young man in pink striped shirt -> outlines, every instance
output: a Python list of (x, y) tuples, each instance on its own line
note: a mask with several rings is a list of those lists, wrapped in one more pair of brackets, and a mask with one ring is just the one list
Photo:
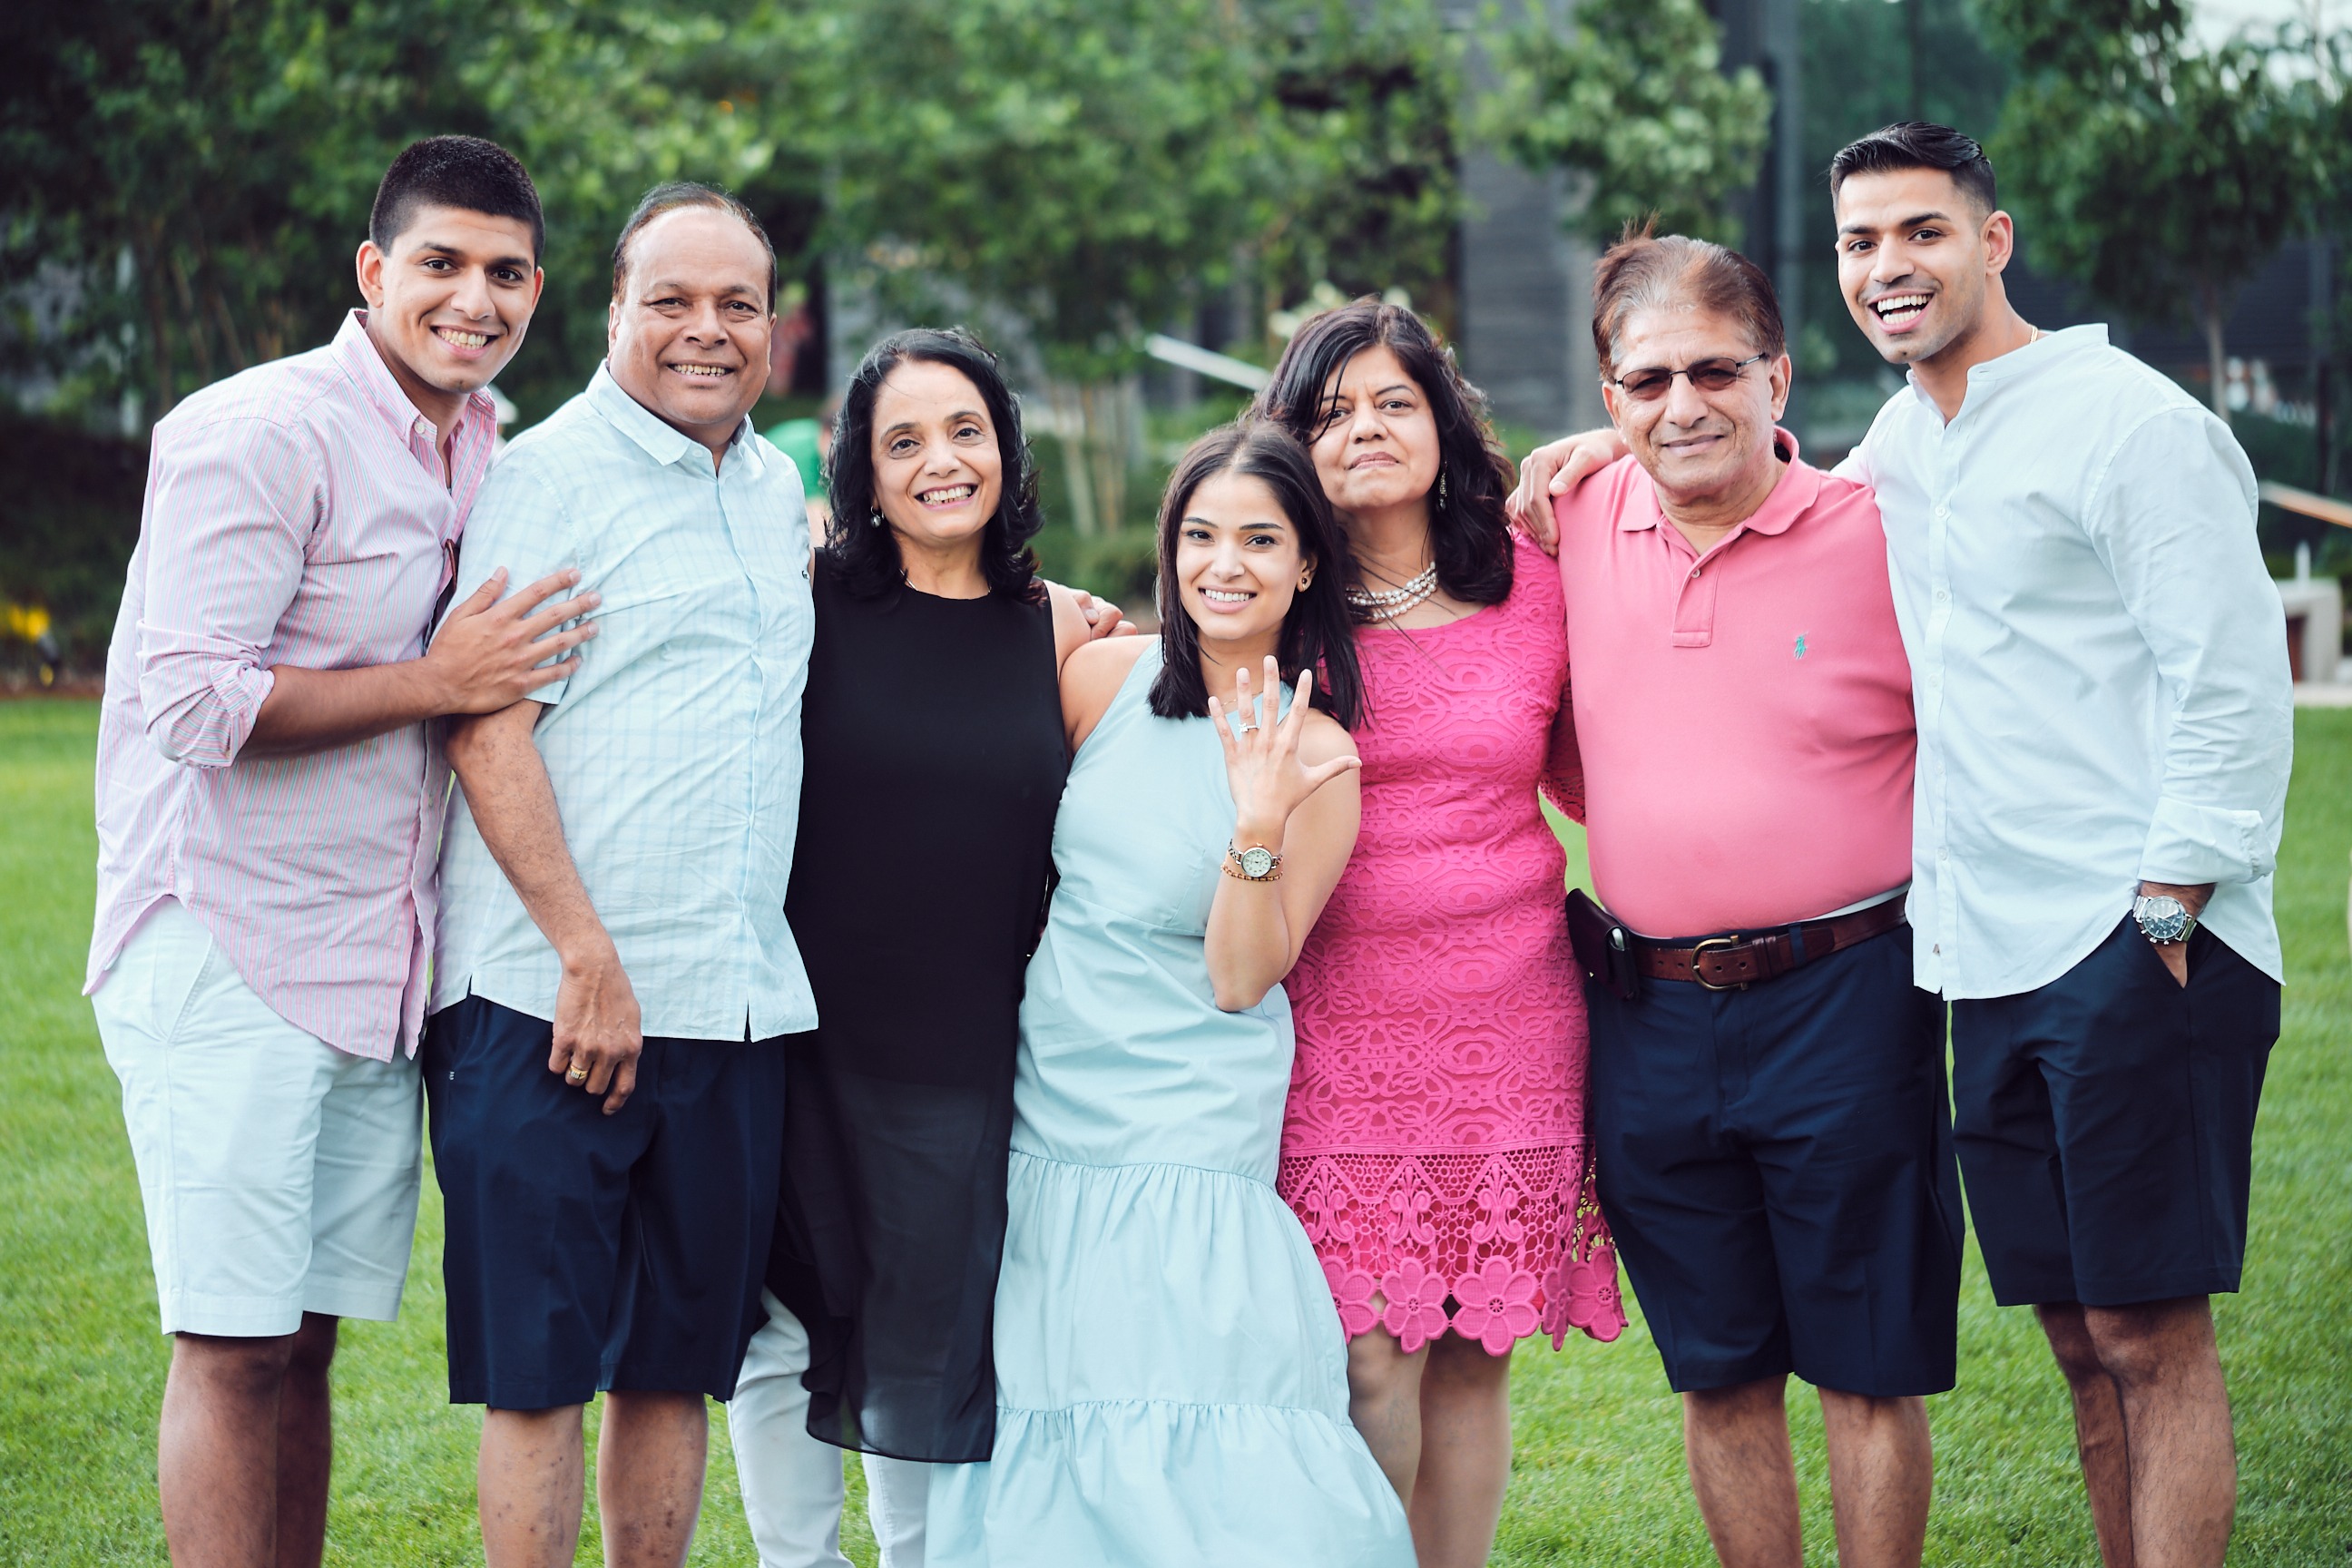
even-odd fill
[(1684, 1412), (1690, 1475), (1710, 1536), (1726, 1568), (1794, 1568), (1804, 1559), (1784, 1399), (1790, 1373), (1817, 1387), (1822, 1410), (1840, 1563), (1847, 1568), (1917, 1568), (1933, 1479), (1925, 1396), (1954, 1386), (1961, 1220), (1937, 1002), (1915, 987), (1904, 897), (1910, 876), (1916, 722), (1877, 506), (1867, 488), (1806, 466), (1779, 417), (1791, 373), (1771, 287), (1753, 263), (1705, 241), (1636, 237), (1611, 249), (1596, 273), (1594, 332), (1611, 414), (1632, 452), (1554, 504), (1593, 879), (1624, 944), (1613, 975), (1590, 985), (1591, 1118), (1600, 1199)]
[(163, 1331), (175, 1339), (162, 1414), (158, 1489), (174, 1562), (268, 1568), (321, 1560), (331, 1458), (328, 1371), (340, 1318), (394, 1316), (412, 1239), (421, 1162), (416, 1043), (435, 926), (436, 863), (447, 778), (434, 719), (501, 709), (550, 677), (541, 660), (566, 653), (594, 628), (556, 629), (593, 607), (593, 595), (548, 605), (578, 574), (552, 575), (499, 603), (499, 574), (426, 642), (496, 432), (487, 385), (519, 347), (541, 288), (539, 198), (521, 164), (487, 141), (445, 136), (415, 143), (386, 172), (356, 264), (362, 298), (330, 346), (248, 370), (194, 395), (155, 426), (145, 512), (110, 653), (98, 758), (99, 899), (87, 982), (110, 1062), (118, 1073), (148, 1222)]

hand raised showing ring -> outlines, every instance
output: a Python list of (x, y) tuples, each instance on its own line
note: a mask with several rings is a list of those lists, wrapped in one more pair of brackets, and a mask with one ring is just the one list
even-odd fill
[(1237, 833), (1277, 838), (1292, 813), (1327, 782), (1361, 765), (1360, 758), (1350, 753), (1311, 767), (1300, 762), (1299, 745), (1313, 685), (1312, 671), (1301, 671), (1290, 710), (1276, 721), (1281, 678), (1276, 658), (1265, 659), (1265, 695), (1254, 698), (1248, 667), (1236, 668), (1234, 699), (1229, 706), (1212, 695), (1208, 706), (1225, 755), (1229, 784), (1236, 809)]

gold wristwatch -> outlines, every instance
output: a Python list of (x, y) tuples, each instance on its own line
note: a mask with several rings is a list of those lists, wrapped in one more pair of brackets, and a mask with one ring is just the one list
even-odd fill
[(1224, 873), (1238, 879), (1253, 882), (1269, 882), (1280, 879), (1282, 856), (1261, 845), (1238, 849), (1230, 842), (1223, 866)]

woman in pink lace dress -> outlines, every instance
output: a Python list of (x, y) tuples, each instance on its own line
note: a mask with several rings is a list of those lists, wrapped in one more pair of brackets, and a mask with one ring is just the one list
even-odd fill
[(1509, 482), (1477, 394), (1413, 313), (1368, 299), (1314, 319), (1289, 343), (1264, 405), (1308, 444), (1357, 556), (1358, 647), (1370, 716), (1354, 734), (1362, 760), (1362, 826), (1353, 858), (1288, 980), (1298, 1040), (1277, 1181), (1324, 1264), (1349, 1342), (1350, 1413), (1407, 1505), (1422, 1568), (1483, 1563), (1491, 1549), (1509, 1471), (1508, 1354), (1517, 1339), (1548, 1333), (1557, 1349), (1572, 1328), (1605, 1342), (1623, 1327), (1613, 1255), (1587, 1181), (1585, 1015), (1562, 912), (1563, 855), (1538, 809), (1538, 784), (1570, 816), (1580, 816), (1559, 581), (1549, 559), (1508, 533), (1501, 504)]

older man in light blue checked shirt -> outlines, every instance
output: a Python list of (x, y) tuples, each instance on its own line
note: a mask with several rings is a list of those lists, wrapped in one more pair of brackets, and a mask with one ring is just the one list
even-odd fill
[(707, 1441), (704, 1397), (730, 1398), (758, 1308), (778, 1184), (784, 1078), (780, 1037), (814, 1026), (814, 1003), (782, 906), (793, 851), (801, 770), (800, 709), (814, 628), (802, 479), (746, 419), (766, 379), (774, 257), (752, 214), (719, 191), (676, 184), (647, 195), (617, 244), (607, 360), (583, 394), (511, 446), (478, 502), (459, 573), (460, 598), (496, 563), (527, 580), (571, 566), (604, 595), (604, 611), (575, 671), (505, 710), (454, 728), (447, 747), (464, 797), (452, 806), (441, 865), (445, 905), (425, 1060), (435, 1159), (447, 1210), (448, 1350), (452, 1402), (486, 1404), (478, 1500), (491, 1568), (572, 1563), (585, 1484), (582, 1408), (606, 1391), (598, 1489), (609, 1562), (682, 1562), (698, 1506)]

